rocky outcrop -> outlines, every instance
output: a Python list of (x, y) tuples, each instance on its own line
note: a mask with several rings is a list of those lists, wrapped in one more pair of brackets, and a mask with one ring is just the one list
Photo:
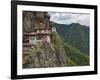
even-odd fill
[(48, 44), (42, 43), (38, 45), (37, 45), (35, 49), (33, 48), (34, 49), (28, 48), (23, 48), (23, 68), (39, 68), (43, 67), (41, 68), (46, 67), (62, 67), (66, 65), (65, 56), (64, 57), (65, 54), (63, 48), (64, 47), (60, 47), (60, 49), (58, 52), (56, 49), (55, 45), (54, 45), (51, 43)]
[[(29, 47), (29, 46), (27, 47), (23, 46), (23, 60), (22, 58), (23, 62), (22, 60), (23, 64), (23, 68), (36, 68), (51, 67), (64, 67), (66, 64), (65, 56), (65, 52), (63, 46), (62, 47), (62, 42), (59, 35), (56, 32), (51, 35), (53, 36), (50, 36), (51, 40), (51, 42), (50, 43), (44, 42), (39, 42), (39, 43), (34, 46), (36, 47)], [(41, 23), (45, 24), (45, 27), (51, 27), (49, 21), (50, 23), (49, 18), (50, 16), (47, 15), (47, 12), (34, 12), (24, 11), (23, 14), (23, 33), (25, 32), (29, 33), (27, 32), (34, 32), (34, 28), (37, 27), (34, 25), (39, 25), (40, 23), (43, 24)], [(25, 39), (26, 38), (23, 38), (23, 43)], [(40, 37), (43, 36), (42, 33)], [(48, 18), (45, 18), (46, 17)]]

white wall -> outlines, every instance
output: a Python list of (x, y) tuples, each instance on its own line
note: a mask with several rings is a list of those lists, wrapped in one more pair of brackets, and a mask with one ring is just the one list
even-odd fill
[[(10, 18), (11, 18), (10, 14), (11, 16), (10, 11), (10, 0), (0, 0), (0, 80), (10, 80), (10, 68), (11, 62), (10, 64), (11, 60), (10, 62), (11, 57), (9, 56), (11, 56), (10, 53), (11, 55), (10, 50), (10, 41), (11, 41), (10, 39), (11, 37), (10, 38), (11, 26), (10, 24), (11, 22)], [(100, 68), (99, 69), (99, 74), (97, 75), (92, 75), (76, 76), (69, 76), (63, 77), (49, 78), (33, 79), (30, 80), (100, 80)], [(40, 1), (51, 2), (55, 2), (68, 3), (83, 4), (95, 4), (95, 5), (97, 4), (99, 8), (98, 14), (100, 14), (100, 5), (98, 5), (100, 2), (100, 0), (33, 0), (36, 1)], [(98, 54), (98, 62), (99, 60), (98, 64), (98, 67), (100, 67), (100, 49), (99, 49), (100, 47), (100, 42), (98, 42), (99, 46), (98, 44), (98, 52), (99, 50)], [(98, 34), (100, 34), (100, 27), (98, 27)], [(100, 21), (100, 15), (97, 17), (99, 18), (98, 21)], [(99, 35), (98, 41), (100, 41), (100, 37)], [(100, 26), (100, 22), (98, 25)]]

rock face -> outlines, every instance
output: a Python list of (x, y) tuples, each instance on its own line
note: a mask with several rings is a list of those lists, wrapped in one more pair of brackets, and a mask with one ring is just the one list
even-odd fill
[[(57, 33), (56, 31), (51, 38), (51, 42), (49, 43), (45, 42), (41, 42), (37, 44), (34, 48), (30, 47), (24, 47), (23, 45), (23, 62), (22, 60), (23, 64), (23, 68), (36, 68), (51, 67), (64, 67), (66, 65), (65, 52), (63, 47), (62, 44), (61, 40), (58, 34)], [(34, 17), (33, 19), (34, 12), (30, 12), (26, 11), (24, 12), (23, 13), (23, 32), (27, 32), (34, 31)]]
[[(42, 45), (38, 45), (36, 49), (30, 49), (26, 48), (27, 49), (23, 48), (23, 61), (24, 59), (23, 64), (23, 68), (34, 68), (49, 67), (61, 67), (65, 66), (65, 59), (64, 61), (65, 57), (63, 51), (63, 48), (61, 48), (62, 50), (61, 49), (62, 52), (57, 52), (55, 48), (54, 48), (52, 44), (45, 44), (47, 45), (40, 44)], [(28, 49), (28, 51), (26, 50)]]

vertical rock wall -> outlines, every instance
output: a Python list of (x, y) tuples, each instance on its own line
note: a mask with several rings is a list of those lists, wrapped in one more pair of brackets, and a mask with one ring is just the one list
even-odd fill
[[(23, 68), (39, 68), (43, 67), (41, 68), (46, 67), (64, 67), (66, 65), (65, 56), (65, 52), (63, 47), (62, 46), (61, 44), (59, 47), (59, 49), (57, 49), (55, 44), (53, 42), (49, 43), (41, 42), (43, 43), (39, 43), (36, 47), (37, 48), (23, 47)], [(23, 32), (27, 32), (34, 31), (34, 22), (36, 22), (36, 19), (34, 19), (35, 17), (34, 18), (34, 13), (37, 13), (35, 12), (23, 12)], [(53, 39), (55, 37), (52, 37), (52, 41)]]

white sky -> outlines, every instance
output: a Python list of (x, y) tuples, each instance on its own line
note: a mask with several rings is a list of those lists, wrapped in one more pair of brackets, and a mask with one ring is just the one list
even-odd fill
[(90, 24), (90, 15), (89, 14), (75, 13), (69, 13), (55, 12), (49, 12), (50, 16), (51, 16), (50, 20), (57, 23), (64, 24), (78, 23), (80, 23), (80, 24), (89, 26)]

